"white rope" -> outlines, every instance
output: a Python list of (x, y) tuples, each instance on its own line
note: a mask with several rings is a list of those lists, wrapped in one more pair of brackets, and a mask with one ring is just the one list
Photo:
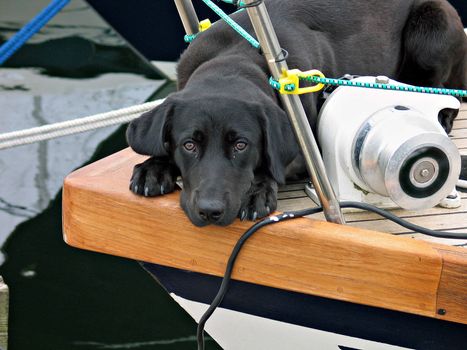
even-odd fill
[(154, 108), (163, 102), (163, 99), (146, 103), (86, 117), (76, 119), (23, 130), (0, 134), (0, 150), (47, 140), (64, 136), (74, 134), (118, 124), (125, 123), (137, 118), (143, 113), (148, 111)]

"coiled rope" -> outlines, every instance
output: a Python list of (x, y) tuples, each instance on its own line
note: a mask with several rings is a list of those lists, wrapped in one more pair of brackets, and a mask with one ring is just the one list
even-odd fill
[(70, 0), (53, 0), (53, 1), (12, 37), (0, 47), (0, 65), (4, 63), (9, 58), (20, 48), (23, 46), (26, 41), (39, 31), (46, 24), (64, 7), (68, 4)]
[(109, 126), (128, 122), (139, 117), (143, 113), (148, 111), (154, 108), (163, 102), (162, 99), (141, 104), (108, 112), (67, 121), (42, 126), (23, 130), (0, 134), (0, 150), (52, 139), (64, 136), (88, 131)]

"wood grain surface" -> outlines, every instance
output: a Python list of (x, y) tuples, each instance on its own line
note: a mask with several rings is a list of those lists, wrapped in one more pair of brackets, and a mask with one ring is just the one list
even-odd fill
[(8, 343), (8, 333), (9, 301), (9, 290), (7, 286), (4, 282), (0, 275), (0, 350), (6, 350)]
[[(233, 274), (234, 279), (287, 290), (460, 322), (467, 323), (467, 313), (463, 302), (467, 283), (465, 249), (348, 226), (344, 226), (307, 218), (302, 218), (266, 227), (254, 235), (241, 252)], [(127, 149), (76, 171), (68, 176), (65, 182), (63, 196), (63, 227), (65, 242), (75, 247), (218, 276), (223, 275), (227, 259), (236, 241), (252, 223), (238, 221), (225, 228), (210, 226), (201, 229), (193, 226), (179, 206), (179, 192), (151, 199), (134, 195), (127, 189), (133, 165), (146, 159)], [(439, 309), (446, 310), (442, 316)]]

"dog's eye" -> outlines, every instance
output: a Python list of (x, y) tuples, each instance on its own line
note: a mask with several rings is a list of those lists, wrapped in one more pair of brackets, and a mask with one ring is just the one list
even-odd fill
[(191, 152), (197, 151), (196, 150), (196, 145), (195, 143), (191, 141), (188, 141), (184, 143), (183, 146), (184, 147), (186, 151)]
[(247, 145), (247, 143), (242, 141), (240, 141), (235, 144), (235, 150), (238, 151), (244, 151), (246, 149)]

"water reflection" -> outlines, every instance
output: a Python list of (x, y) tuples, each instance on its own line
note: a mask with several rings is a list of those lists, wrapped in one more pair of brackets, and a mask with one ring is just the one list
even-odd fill
[[(4, 88), (0, 95), (0, 104), (2, 112), (2, 123), (0, 127), (0, 133), (53, 123), (133, 105), (146, 100), (165, 81), (161, 80), (156, 81), (132, 74), (108, 74), (93, 78), (77, 80), (43, 76), (35, 70), (27, 69), (1, 69), (0, 79)], [(101, 140), (110, 135), (117, 127), (110, 127), (90, 132), (0, 151), (0, 175), (4, 181), (0, 189), (0, 202), (8, 211), (0, 211), (0, 244), (18, 223), (26, 217), (30, 217), (46, 208), (50, 200), (61, 187), (64, 176), (87, 160)], [(13, 87), (22, 86), (20, 90)]]
[[(73, 36), (77, 34), (94, 42), (106, 45), (121, 46), (125, 46), (126, 42), (108, 26), (90, 7), (85, 1), (79, 0), (71, 0), (69, 4), (62, 9), (59, 14), (52, 19), (43, 29), (28, 40), (28, 44), (35, 43), (39, 43), (53, 39)], [(51, 1), (43, 0), (37, 0), (33, 1), (27, 0), (0, 0), (0, 37), (8, 38), (15, 34), (25, 23), (31, 19), (45, 7)]]
[[(5, 244), (4, 249), (8, 256), (0, 271), (11, 288), (10, 344), (12, 349), (102, 349), (112, 345), (135, 344), (144, 349), (192, 349), (194, 345), (194, 323), (148, 275), (133, 261), (75, 249), (66, 245), (61, 238), (61, 191), (43, 212), (19, 225)], [(95, 160), (124, 147), (123, 126), (102, 143), (91, 160)], [(173, 341), (184, 337), (184, 341)]]
[[(66, 174), (84, 163), (98, 159), (125, 147), (124, 126), (115, 126), (40, 143), (0, 151), (0, 242), (7, 257), (0, 270), (11, 290), (9, 348), (13, 350), (133, 348), (152, 349), (194, 349), (195, 324), (148, 275), (138, 264), (132, 261), (74, 249), (63, 243), (61, 228), (61, 185)], [(0, 69), (0, 100), (1, 114), (0, 133), (28, 128), (111, 110), (143, 102), (157, 91), (153, 97), (161, 98), (174, 89), (174, 85), (166, 82), (165, 77), (133, 51), (81, 0), (74, 0), (56, 18)], [(50, 1), (0, 0), (0, 38), (7, 38)]]

